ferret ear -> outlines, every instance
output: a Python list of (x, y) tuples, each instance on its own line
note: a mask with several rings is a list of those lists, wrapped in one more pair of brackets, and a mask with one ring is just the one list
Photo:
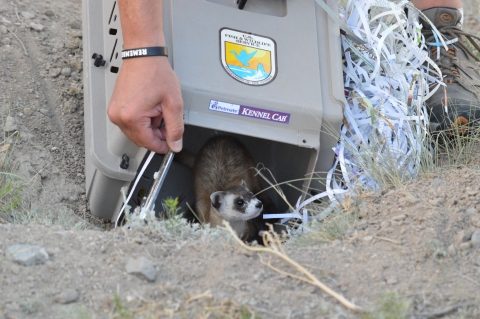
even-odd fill
[(212, 205), (212, 207), (216, 209), (217, 210), (220, 208), (221, 204), (222, 191), (219, 191), (212, 193), (210, 197)]
[(246, 189), (248, 190), (248, 187), (246, 182), (244, 182), (246, 181), (242, 179), (241, 184), (240, 182), (240, 186), (241, 186)]

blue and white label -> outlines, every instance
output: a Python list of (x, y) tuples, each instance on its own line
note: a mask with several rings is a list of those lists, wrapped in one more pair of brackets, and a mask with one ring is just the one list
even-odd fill
[(224, 102), (213, 100), (211, 100), (209, 108), (209, 110), (220, 112), (233, 114), (238, 115), (240, 109), (240, 105)]
[(254, 118), (285, 124), (289, 124), (291, 114), (287, 113), (264, 109), (248, 106), (235, 104), (213, 100), (211, 100), (210, 103), (209, 110), (237, 115)]

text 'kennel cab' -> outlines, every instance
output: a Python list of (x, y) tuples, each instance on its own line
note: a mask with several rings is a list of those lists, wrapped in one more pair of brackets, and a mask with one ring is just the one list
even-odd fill
[[(301, 189), (307, 190), (314, 172), (325, 172), (333, 166), (334, 156), (332, 149), (337, 141), (334, 132), (339, 130), (342, 119), (344, 99), (339, 27), (314, 0), (250, 0), (246, 1), (226, 0), (163, 0), (163, 21), (169, 60), (180, 80), (184, 102), (185, 128), (184, 149), (195, 155), (208, 138), (219, 132), (235, 136), (245, 144), (257, 162), (270, 169), (277, 182), (305, 179), (291, 183), (299, 189), (286, 186), (281, 187), (289, 201), (294, 204), (301, 195)], [(85, 121), (86, 179), (87, 197), (91, 211), (95, 216), (114, 220), (124, 202), (119, 189), (132, 181), (146, 152), (127, 139), (119, 129), (109, 121), (106, 110), (118, 73), (121, 68), (122, 33), (117, 2), (113, 0), (83, 0)], [(185, 204), (194, 202), (191, 169), (173, 162), (159, 196), (159, 200), (183, 195), (182, 210), (187, 210)], [(280, 212), (285, 212), (288, 206), (273, 192), (269, 192)], [(337, 0), (326, 0), (327, 5), (337, 13)], [(150, 175), (141, 180), (148, 187), (153, 182)], [(157, 156), (157, 169), (162, 157)], [(144, 192), (136, 195), (139, 201)], [(321, 185), (315, 182), (314, 189)]]

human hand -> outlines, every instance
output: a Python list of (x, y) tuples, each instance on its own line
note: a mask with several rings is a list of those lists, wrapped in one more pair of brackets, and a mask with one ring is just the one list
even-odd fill
[[(184, 129), (183, 114), (183, 102), (179, 82), (166, 57), (142, 57), (125, 60), (119, 73), (112, 96), (109, 103), (107, 112), (110, 120), (120, 128), (125, 135), (137, 145), (161, 154), (165, 153), (170, 149), (175, 152), (179, 152), (182, 148), (182, 137)], [(163, 119), (165, 126), (160, 128)]]

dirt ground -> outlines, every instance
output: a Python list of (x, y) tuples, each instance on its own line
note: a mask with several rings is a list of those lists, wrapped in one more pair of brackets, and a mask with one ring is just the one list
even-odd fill
[[(81, 0), (0, 0), (0, 117), (6, 134), (2, 145), (12, 145), (6, 159), (28, 186), (15, 215), (0, 215), (0, 319), (41, 318), (439, 318), (480, 318), (480, 187), (480, 160), (473, 159), (465, 165), (439, 169), (401, 187), (363, 196), (360, 206), (333, 220), (323, 232), (331, 237), (310, 235), (288, 242), (284, 247), (291, 259), (301, 264), (322, 282), (360, 307), (375, 311), (370, 315), (351, 312), (315, 285), (279, 273), (287, 271), (300, 275), (291, 265), (277, 258), (272, 259), (274, 270), (263, 264), (269, 257), (268, 253), (248, 252), (222, 231), (192, 233), (188, 228), (175, 224), (161, 228), (151, 226), (129, 231), (119, 229), (104, 231), (109, 225), (90, 216), (85, 198), (82, 63)], [(9, 249), (16, 244), (42, 246), (49, 256), (46, 262), (34, 266), (23, 266), (11, 260)], [(480, 35), (480, 13), (476, 0), (465, 1), (465, 30)], [(130, 273), (133, 259), (146, 257), (147, 278)], [(3, 162), (6, 153), (0, 150)]]

